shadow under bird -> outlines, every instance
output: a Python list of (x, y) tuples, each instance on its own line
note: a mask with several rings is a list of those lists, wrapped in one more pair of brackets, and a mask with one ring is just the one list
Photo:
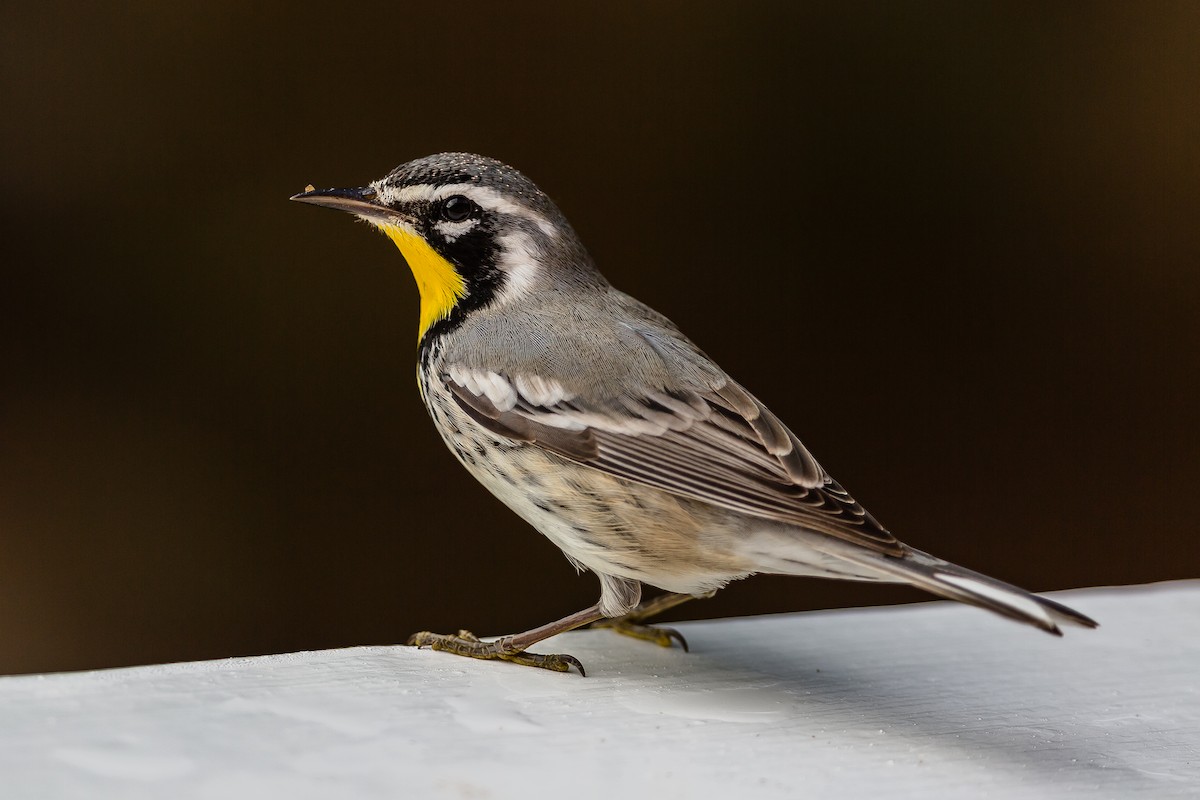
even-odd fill
[[(526, 632), (483, 641), (466, 631), (448, 635), (418, 632), (407, 643), (477, 658), (496, 659), (561, 671), (583, 667), (570, 655), (532, 653), (527, 649), (549, 636), (593, 623), (668, 646), (678, 633), (644, 624), (647, 618), (690, 598), (708, 596), (732, 580), (763, 573), (906, 583), (1060, 635), (1060, 621), (1094, 628), (1097, 623), (1068, 607), (909, 547), (894, 537), (827, 473), (789, 429), (662, 315), (607, 283), (558, 207), (522, 173), (490, 158), (451, 152), (412, 161), (363, 188), (308, 190), (290, 199), (347, 211), (382, 231), (398, 246), (420, 289), (418, 384), (425, 405), (445, 443), (471, 474), (510, 508), (557, 545), (576, 567), (593, 571), (601, 583), (600, 599), (592, 607)], [(642, 583), (668, 592), (640, 606)]]

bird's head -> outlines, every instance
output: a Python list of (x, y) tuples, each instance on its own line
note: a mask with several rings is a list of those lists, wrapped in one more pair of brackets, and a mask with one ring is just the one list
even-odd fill
[(291, 200), (342, 209), (382, 231), (397, 245), (414, 275), (421, 297), (419, 340), (436, 327), (453, 326), (473, 310), (509, 302), (535, 292), (556, 290), (565, 281), (575, 284), (603, 282), (563, 215), (546, 195), (519, 171), (490, 158), (462, 153), (445, 153), (411, 161), (364, 187), (347, 189), (308, 189)]

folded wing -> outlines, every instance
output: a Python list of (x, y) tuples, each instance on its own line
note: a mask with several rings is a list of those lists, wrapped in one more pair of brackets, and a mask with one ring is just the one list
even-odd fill
[(538, 447), (609, 474), (742, 513), (818, 531), (890, 555), (903, 555), (904, 547), (825, 472), (794, 435), (767, 409), (733, 380), (713, 390), (648, 390), (638, 395), (595, 400), (572, 395), (554, 381), (535, 375), (508, 375), (453, 366), (440, 376), (460, 407), (477, 422), (494, 433)]

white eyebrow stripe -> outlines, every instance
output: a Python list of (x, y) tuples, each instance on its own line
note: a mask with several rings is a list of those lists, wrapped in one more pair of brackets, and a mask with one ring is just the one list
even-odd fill
[(370, 188), (376, 191), (379, 201), (387, 205), (425, 200), (433, 201), (454, 195), (463, 195), (474, 201), (482, 208), (521, 217), (535, 223), (544, 234), (552, 238), (557, 238), (559, 232), (544, 216), (530, 208), (511, 200), (492, 187), (469, 184), (452, 184), (440, 186), (425, 184), (396, 187), (387, 186), (382, 180), (371, 183)]
[(383, 180), (370, 183), (370, 188), (376, 192), (378, 201), (386, 205), (393, 205), (397, 203), (418, 201), (431, 199), (436, 187), (427, 184), (393, 187), (385, 184)]

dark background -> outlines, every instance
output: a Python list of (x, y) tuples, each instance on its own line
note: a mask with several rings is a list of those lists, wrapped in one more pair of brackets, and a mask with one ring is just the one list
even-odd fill
[[(1200, 576), (1193, 497), (1200, 474), (1195, 403), (1200, 373), (1200, 5), (1180, 4), (785, 3), (530, 4), (139, 2), (102, 9), (84, 4), (6, 3), (0, 14), (2, 273), (0, 335), (0, 672), (56, 670), (398, 641), (417, 628), (506, 633), (550, 620), (594, 601), (595, 578), (576, 575), (556, 549), (495, 502), (458, 467), (428, 424), (414, 386), (415, 287), (393, 245), (342, 215), (286, 202), (305, 185), (360, 185), (413, 157), (457, 148), (514, 163), (558, 199), (612, 282), (662, 310), (796, 430), (823, 463), (886, 524), (911, 544), (1037, 590)], [(679, 616), (727, 615), (914, 600), (924, 596), (904, 588), (756, 577)]]

